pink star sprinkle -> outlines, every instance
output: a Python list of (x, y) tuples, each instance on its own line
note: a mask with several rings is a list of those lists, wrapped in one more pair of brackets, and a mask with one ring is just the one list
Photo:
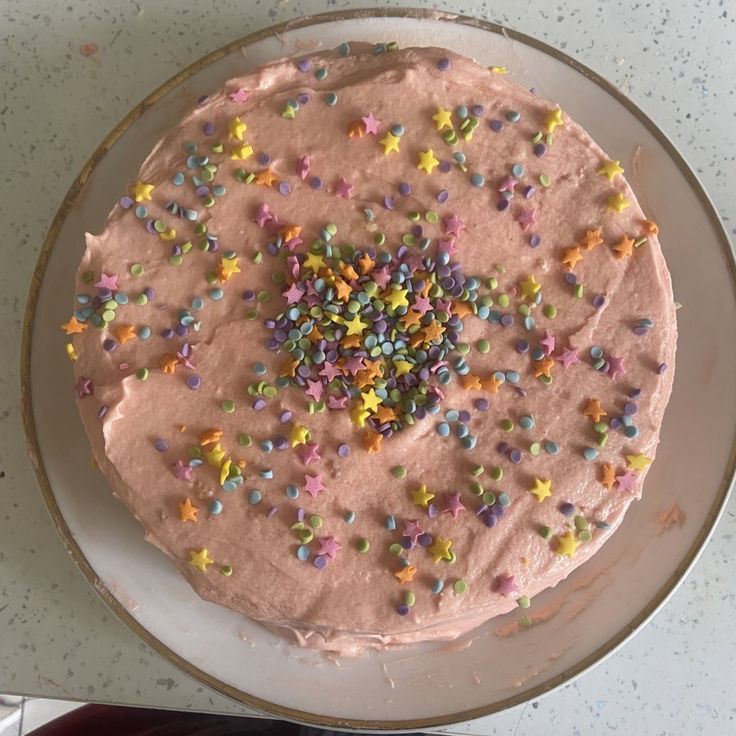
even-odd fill
[(308, 443), (301, 448), (301, 460), (304, 465), (308, 465), (321, 459), (319, 452), (319, 445), (315, 443)]
[(519, 590), (516, 584), (514, 575), (503, 574), (496, 577), (493, 586), (494, 593), (495, 592), (506, 597)]
[(581, 362), (578, 356), (579, 350), (565, 347), (567, 348), (563, 348), (562, 353), (556, 359), (566, 368)]
[(424, 530), (419, 525), (415, 519), (405, 524), (402, 535), (411, 539), (412, 547), (416, 545), (419, 537), (424, 534)]
[(342, 376), (342, 372), (334, 363), (326, 362), (323, 368), (319, 371), (319, 375), (327, 379), (328, 382), (332, 381), (334, 378)]
[(77, 397), (81, 399), (86, 396), (92, 394), (92, 379), (82, 377), (76, 382), (75, 387), (77, 393)]
[(417, 312), (423, 316), (432, 309), (432, 306), (428, 298), (429, 297), (424, 297), (416, 296), (413, 304), (412, 305), (412, 309)]
[(259, 227), (263, 228), (270, 221), (274, 220), (274, 216), (270, 209), (269, 205), (266, 203), (262, 203), (257, 208), (254, 221)]
[(344, 371), (349, 372), (352, 376), (356, 375), (358, 371), (363, 370), (365, 367), (362, 358), (355, 356), (350, 356), (345, 362), (343, 368)]
[(329, 395), (327, 404), (329, 410), (336, 410), (345, 409), (347, 404), (347, 396), (342, 396), (338, 397), (333, 395)]
[(624, 358), (611, 355), (609, 359), (609, 366), (608, 374), (611, 379), (615, 379), (619, 374), (623, 375), (626, 373), (624, 365)]
[(321, 546), (317, 554), (320, 555), (325, 555), (334, 561), (337, 553), (341, 550), (342, 546), (334, 537), (324, 537), (317, 540)]
[(544, 348), (546, 355), (550, 355), (554, 352), (555, 348), (555, 339), (554, 335), (547, 330), (545, 330), (544, 338), (540, 341), (540, 345)]
[(118, 290), (118, 275), (109, 275), (102, 273), (99, 281), (94, 285), (99, 288), (105, 288), (114, 291)]
[(324, 387), (321, 381), (316, 381), (309, 379), (307, 379), (308, 388), (305, 391), (306, 394), (312, 397), (315, 401), (319, 401), (324, 391)]
[(241, 87), (228, 95), (231, 101), (241, 103), (243, 103), (247, 101), (250, 95), (250, 91), (246, 89)]
[(537, 222), (536, 211), (534, 208), (522, 208), (517, 219), (524, 232), (528, 231)]
[(290, 305), (298, 303), (301, 299), (304, 293), (298, 286), (295, 282), (288, 289), (283, 292), (288, 304)]
[(384, 288), (391, 281), (391, 277), (386, 266), (382, 268), (373, 271), (372, 277), (375, 282), (380, 288)]
[(177, 479), (187, 481), (192, 481), (192, 468), (179, 459), (177, 462), (171, 465), (171, 468), (173, 473)]
[(618, 490), (625, 492), (630, 492), (634, 491), (637, 478), (637, 474), (633, 470), (628, 470), (622, 475), (616, 476), (616, 479)]
[(443, 511), (451, 514), (454, 520), (457, 520), (458, 514), (466, 508), (462, 503), (460, 497), (460, 492), (447, 495)]
[(374, 117), (372, 112), (369, 112), (367, 116), (362, 117), (362, 121), (365, 126), (365, 130), (366, 134), (377, 135), (379, 130), (380, 121)]
[(458, 238), (465, 229), (465, 225), (462, 221), (456, 214), (452, 214), (452, 215), (444, 217), (442, 221), (442, 227), (444, 234)]
[(513, 193), (518, 182), (515, 178), (509, 176), (503, 179), (498, 189), (499, 192), (509, 192)]
[(353, 189), (353, 185), (348, 182), (344, 177), (340, 177), (336, 183), (334, 187), (334, 194), (339, 197), (349, 199), (352, 197)]
[(440, 239), (438, 243), (438, 248), (439, 252), (446, 253), (449, 255), (455, 255), (457, 252), (457, 247), (454, 238), (448, 238), (446, 239)]
[(326, 490), (326, 489), (322, 482), (322, 473), (315, 476), (305, 475), (305, 491), (315, 498), (321, 492)]
[(297, 175), (303, 180), (307, 177), (310, 172), (311, 164), (309, 155), (304, 155), (299, 158), (297, 162), (296, 171)]

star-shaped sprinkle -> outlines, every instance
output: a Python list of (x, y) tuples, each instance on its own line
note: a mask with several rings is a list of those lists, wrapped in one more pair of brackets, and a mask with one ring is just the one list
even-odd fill
[(228, 137), (242, 141), (244, 133), (247, 131), (247, 125), (237, 116), (232, 119), (228, 125)]
[(575, 266), (582, 258), (581, 249), (577, 246), (569, 248), (562, 252), (561, 263), (567, 266), (570, 271), (574, 270)]
[(134, 200), (138, 203), (152, 199), (152, 194), (155, 188), (154, 185), (140, 181), (136, 181), (130, 188), (130, 193)]
[(515, 188), (518, 184), (518, 180), (511, 176), (506, 176), (500, 183), (498, 188), (498, 192), (507, 192), (514, 193)]
[(429, 552), (433, 557), (435, 563), (443, 559), (447, 560), (451, 560), (452, 558), (451, 548), (453, 543), (451, 539), (445, 539), (437, 537), (432, 545), (428, 549)]
[(368, 454), (378, 454), (381, 450), (381, 444), (384, 436), (378, 432), (371, 430), (366, 433), (364, 440), (364, 446)]
[(520, 211), (517, 220), (522, 228), (522, 231), (527, 232), (530, 228), (536, 224), (537, 220), (536, 210), (531, 207), (523, 207)]
[(83, 333), (87, 328), (87, 323), (84, 323), (77, 320), (76, 317), (72, 316), (69, 321), (61, 325), (61, 328), (67, 335)]
[(372, 112), (369, 112), (368, 115), (361, 118), (363, 123), (365, 127), (365, 133), (372, 135), (377, 135), (379, 129), (380, 121), (374, 117)]
[(425, 171), (426, 174), (430, 174), (435, 167), (439, 165), (439, 160), (434, 155), (433, 149), (431, 148), (420, 153), (417, 168)]
[(216, 467), (220, 467), (225, 457), (225, 452), (219, 443), (217, 443), (208, 451), (204, 453), (204, 456), (209, 465)]
[(614, 210), (618, 213), (621, 213), (622, 211), (630, 206), (630, 203), (623, 194), (620, 192), (610, 196), (607, 201), (607, 204), (610, 209)]
[(406, 523), (402, 532), (402, 536), (408, 537), (411, 541), (412, 546), (416, 545), (420, 536), (425, 533), (424, 531), (415, 519), (407, 523)]
[(492, 587), (493, 591), (505, 597), (507, 597), (518, 591), (518, 587), (515, 581), (515, 576), (511, 574), (502, 574), (496, 576)]
[(377, 396), (375, 391), (372, 387), (369, 391), (361, 394), (361, 398), (363, 403), (363, 408), (370, 411), (375, 412), (378, 407), (382, 402), (382, 399), (378, 396)]
[(392, 152), (399, 152), (399, 146), (400, 138), (389, 132), (387, 132), (383, 138), (379, 140), (379, 144), (383, 146), (384, 150), (384, 155), (387, 155)]
[(625, 373), (624, 358), (622, 357), (610, 355), (609, 360), (609, 367), (608, 374), (611, 379), (615, 379), (619, 374), (624, 375)]
[(250, 91), (242, 87), (229, 94), (230, 100), (234, 102), (243, 103), (247, 101), (250, 95)]
[(115, 327), (115, 336), (120, 344), (124, 344), (136, 338), (136, 333), (133, 325), (125, 324), (121, 324)]
[(612, 248), (615, 253), (618, 260), (622, 260), (632, 256), (634, 240), (623, 235), (619, 242), (612, 246)]
[(289, 288), (284, 291), (283, 294), (286, 299), (288, 305), (295, 304), (299, 302), (303, 296), (304, 292), (300, 289), (297, 283), (292, 283)]
[(256, 210), (254, 221), (260, 228), (264, 228), (266, 224), (274, 220), (275, 218), (268, 204), (264, 202), (260, 204)]
[(91, 378), (86, 378), (82, 376), (77, 381), (75, 384), (75, 388), (78, 398), (83, 398), (93, 393), (93, 382)]
[(383, 301), (386, 302), (395, 310), (400, 307), (404, 306), (408, 306), (408, 301), (407, 297), (408, 289), (394, 289), (390, 291), (383, 297)]
[(574, 557), (576, 549), (580, 546), (580, 542), (575, 537), (572, 531), (569, 531), (565, 535), (557, 536), (557, 546), (555, 551), (558, 555), (565, 556), (571, 559)]
[(342, 372), (334, 363), (326, 362), (322, 369), (319, 371), (319, 375), (327, 379), (328, 382), (332, 381), (335, 378), (343, 375)]
[(614, 465), (608, 463), (604, 463), (602, 467), (601, 476), (601, 483), (609, 490), (612, 488), (616, 481), (616, 470)]
[(317, 553), (319, 555), (325, 555), (331, 559), (334, 560), (337, 554), (343, 546), (334, 537), (330, 536), (328, 537), (324, 537), (317, 540), (320, 545), (320, 548)]
[(521, 281), (519, 283), (523, 296), (528, 299), (532, 300), (541, 288), (541, 284), (538, 283), (533, 275), (529, 275), (528, 277)]
[(257, 173), (255, 177), (254, 182), (258, 185), (270, 187), (277, 181), (277, 178), (269, 167)]
[(447, 216), (442, 219), (442, 230), (445, 235), (453, 237), (459, 237), (465, 229), (466, 227), (464, 223), (455, 213)]
[(535, 476), (534, 487), (529, 490), (534, 495), (539, 503), (543, 502), (548, 497), (552, 496), (551, 487), (552, 483), (551, 480), (543, 480)]
[[(235, 146), (232, 150), (230, 156), (231, 160), (245, 160), (253, 155), (253, 149), (251, 145), (247, 144), (244, 144), (239, 146)], [(255, 182), (262, 184), (263, 180)]]
[(346, 335), (356, 335), (361, 336), (368, 325), (367, 323), (362, 321), (359, 314), (355, 314), (352, 320), (345, 320), (344, 324), (347, 328)]
[(592, 398), (587, 401), (582, 415), (589, 417), (592, 422), (596, 423), (600, 421), (601, 417), (607, 416), (607, 412), (602, 409), (600, 402), (597, 398)]
[(234, 275), (242, 272), (238, 266), (238, 258), (228, 258), (222, 257), (218, 269), (218, 277), (221, 282), (226, 282)]
[(445, 128), (452, 128), (451, 111), (443, 109), (442, 107), (438, 107), (436, 112), (432, 118), (435, 123), (437, 131), (441, 131)]
[(356, 120), (351, 122), (348, 126), (347, 131), (347, 136), (350, 138), (363, 138), (365, 134), (365, 126), (362, 120)]
[(578, 356), (579, 354), (579, 350), (565, 347), (557, 358), (557, 359), (563, 366), (563, 368), (567, 368), (573, 365), (578, 364), (581, 362)]
[(334, 194), (339, 197), (349, 199), (352, 197), (353, 189), (353, 185), (347, 181), (344, 177), (340, 177), (334, 186)]
[(542, 376), (549, 378), (551, 377), (551, 371), (555, 363), (554, 358), (546, 357), (542, 360), (537, 362), (536, 366), (534, 370), (534, 377), (539, 378)]
[(301, 447), (300, 456), (303, 464), (308, 465), (321, 459), (319, 451), (319, 445), (315, 443), (308, 443)]
[(606, 176), (609, 181), (613, 181), (616, 176), (624, 173), (624, 169), (620, 165), (620, 160), (607, 160), (602, 164), (600, 169), (596, 173)]
[(190, 564), (198, 569), (202, 572), (207, 572), (207, 566), (213, 564), (214, 560), (209, 557), (208, 552), (206, 548), (202, 548), (200, 551), (190, 550)]
[(621, 475), (616, 475), (616, 482), (619, 491), (626, 492), (630, 492), (635, 490), (635, 488), (637, 477), (637, 473), (632, 470), (627, 470)]
[(188, 521), (195, 522), (197, 521), (198, 507), (194, 506), (189, 498), (186, 498), (185, 500), (179, 503), (179, 513), (180, 521), (184, 522)]
[(412, 581), (417, 571), (416, 567), (412, 565), (408, 565), (393, 573), (398, 581), (402, 584), (407, 583)]
[(356, 375), (359, 371), (364, 369), (365, 367), (363, 360), (364, 359), (360, 357), (354, 355), (347, 359), (346, 359), (343, 365), (344, 370), (351, 375)]
[(103, 289), (108, 289), (112, 291), (118, 291), (118, 275), (109, 275), (102, 272), (99, 281), (94, 284), (97, 287)]
[(556, 341), (554, 335), (547, 330), (545, 330), (544, 337), (540, 340), (540, 344), (543, 349), (548, 356), (553, 353), (555, 349)]
[(653, 461), (641, 452), (638, 454), (626, 455), (628, 469), (642, 471), (646, 469)]
[(192, 481), (192, 467), (180, 460), (177, 461), (177, 462), (171, 465), (172, 472), (177, 479), (185, 481)]
[(546, 132), (549, 133), (553, 132), (555, 128), (564, 124), (561, 107), (557, 107), (549, 112), (545, 118), (545, 124)]
[(415, 505), (426, 508), (431, 500), (434, 499), (435, 495), (429, 491), (426, 485), (422, 484), (419, 488), (411, 492), (412, 500)]
[(309, 496), (316, 497), (321, 492), (326, 490), (326, 488), (323, 484), (322, 479), (322, 474), (318, 474), (315, 476), (305, 475), (305, 483), (304, 490), (311, 495)]
[(307, 388), (305, 391), (305, 393), (316, 401), (319, 401), (324, 391), (324, 387), (321, 381), (315, 381), (311, 379), (307, 379)]
[(603, 242), (602, 233), (602, 229), (600, 227), (594, 230), (587, 230), (585, 236), (583, 239), (581, 245), (588, 251), (592, 250)]
[(464, 511), (466, 507), (462, 503), (460, 493), (454, 493), (448, 495), (445, 500), (445, 505), (443, 511), (452, 515), (453, 519), (456, 520), (460, 512)]
[(289, 439), (291, 447), (293, 448), (297, 446), (306, 444), (310, 438), (310, 432), (306, 427), (294, 424), (290, 432)]

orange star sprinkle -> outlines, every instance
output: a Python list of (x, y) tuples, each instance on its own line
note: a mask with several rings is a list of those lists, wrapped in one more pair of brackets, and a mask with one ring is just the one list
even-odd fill
[(622, 238), (618, 243), (613, 246), (613, 250), (616, 254), (617, 260), (622, 260), (632, 255), (634, 240), (623, 235)]
[(366, 432), (364, 445), (369, 455), (370, 454), (375, 454), (380, 452), (383, 435), (374, 431)]
[(501, 382), (500, 380), (496, 379), (494, 375), (490, 375), (485, 379), (483, 379), (481, 383), (483, 389), (497, 395)]
[(87, 323), (83, 323), (77, 320), (76, 317), (72, 316), (67, 323), (62, 324), (61, 328), (67, 335), (83, 333), (87, 328)]
[(415, 325), (419, 325), (421, 321), (421, 315), (413, 310), (409, 310), (401, 319), (402, 322), (405, 327), (408, 328)]
[(461, 384), (465, 390), (480, 390), (482, 387), (481, 381), (479, 377), (470, 373), (465, 375), (461, 376)]
[(375, 266), (375, 262), (366, 252), (359, 260), (361, 271), (363, 276), (370, 274), (374, 270)]
[(405, 566), (401, 570), (394, 572), (394, 575), (401, 584), (407, 583), (412, 581), (417, 571), (416, 567), (412, 565)]
[(278, 180), (270, 169), (264, 169), (256, 174), (254, 182), (259, 185), (270, 187)]
[(562, 264), (567, 265), (570, 270), (572, 271), (577, 263), (583, 258), (579, 247), (575, 246), (576, 247), (569, 248), (564, 251), (560, 260)]
[(446, 328), (435, 320), (423, 329), (423, 337), (426, 342), (431, 342), (440, 339)]
[(294, 360), (286, 359), (283, 363), (280, 369), (279, 374), (280, 377), (295, 377), (297, 369), (299, 365), (299, 360)]
[(342, 276), (349, 281), (356, 280), (359, 278), (357, 273), (351, 264), (347, 264), (340, 262), (339, 266)]
[(195, 522), (197, 521), (198, 507), (193, 506), (190, 499), (186, 497), (186, 500), (179, 503), (179, 513), (180, 521), (184, 522), (188, 521)]
[(472, 313), (472, 309), (467, 303), (463, 302), (453, 302), (451, 307), (452, 313), (462, 319)]
[(354, 137), (363, 138), (366, 131), (365, 125), (362, 120), (356, 120), (349, 123), (347, 130), (347, 136), (350, 138), (356, 138)]
[(299, 236), (302, 230), (302, 227), (297, 225), (290, 225), (282, 228), (281, 233), (285, 242), (287, 242)]
[(128, 324), (121, 324), (116, 327), (115, 331), (115, 335), (118, 341), (122, 344), (124, 344), (131, 340), (136, 338), (135, 330), (133, 326)]
[(178, 364), (178, 360), (177, 356), (167, 353), (162, 356), (160, 363), (160, 367), (163, 373), (171, 375), (175, 373)]
[(392, 421), (396, 419), (396, 412), (392, 407), (381, 405), (376, 411), (375, 415), (378, 420), (381, 424)]
[(602, 474), (601, 483), (609, 490), (612, 488), (616, 481), (616, 469), (614, 465), (606, 463), (602, 467)]
[(350, 335), (345, 337), (342, 341), (342, 345), (346, 348), (356, 348), (360, 347), (361, 343), (361, 335)]
[(607, 412), (602, 409), (599, 399), (589, 399), (583, 411), (584, 415), (589, 417), (594, 422), (599, 422), (602, 416), (607, 416)]
[(603, 243), (602, 230), (599, 226), (599, 228), (587, 231), (582, 243), (583, 247), (588, 251)]
[(537, 367), (535, 368), (534, 377), (537, 378), (544, 376), (550, 378), (551, 376), (551, 370), (555, 363), (554, 358), (546, 357), (537, 363)]
[(340, 278), (336, 278), (334, 284), (336, 292), (337, 298), (343, 301), (347, 301), (349, 297), (352, 292), (352, 288), (347, 282)]

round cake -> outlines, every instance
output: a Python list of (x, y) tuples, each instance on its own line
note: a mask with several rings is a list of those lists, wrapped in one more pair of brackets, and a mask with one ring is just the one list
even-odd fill
[(200, 596), (249, 616), (309, 646), (343, 653), (434, 639), (451, 639), (514, 607), (525, 617), (537, 594), (562, 580), (597, 551), (619, 525), (651, 466), (672, 383), (676, 338), (675, 303), (655, 224), (643, 214), (617, 160), (610, 158), (561, 108), (508, 80), (502, 67), (487, 68), (445, 49), (351, 43), (337, 49), (269, 63), (205, 98), (159, 141), (97, 235), (89, 234), (78, 274), (74, 310), (65, 325), (79, 408), (99, 467), (117, 496), (141, 522), (147, 539), (168, 555)]

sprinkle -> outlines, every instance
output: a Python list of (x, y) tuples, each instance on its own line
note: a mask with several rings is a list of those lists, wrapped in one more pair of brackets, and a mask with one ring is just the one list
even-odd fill
[(370, 548), (370, 543), (368, 539), (364, 538), (360, 538), (356, 543), (356, 548), (358, 552), (363, 553), (367, 553)]
[(462, 579), (458, 579), (453, 583), (453, 588), (456, 594), (461, 595), (465, 594), (468, 590), (469, 587), (466, 581)]
[(260, 490), (256, 489), (252, 489), (249, 493), (248, 500), (251, 505), (256, 505), (260, 503), (262, 499), (262, 494)]

